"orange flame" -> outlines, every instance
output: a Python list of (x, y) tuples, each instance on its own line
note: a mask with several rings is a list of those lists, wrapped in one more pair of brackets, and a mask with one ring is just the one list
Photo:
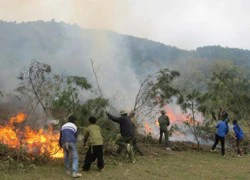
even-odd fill
[(175, 112), (174, 109), (167, 106), (165, 106), (166, 111), (171, 123), (176, 124), (181, 124), (186, 121), (187, 118), (185, 114), (181, 113), (181, 111)]
[(159, 128), (159, 123), (157, 118), (155, 121), (156, 126), (158, 126)]
[(60, 148), (58, 144), (59, 134), (54, 132), (53, 131), (52, 127), (45, 131), (42, 129), (37, 130), (33, 130), (30, 126), (25, 126), (23, 130), (16, 128), (14, 125), (16, 123), (20, 124), (21, 123), (26, 119), (27, 115), (23, 113), (19, 113), (17, 116), (10, 118), (10, 120), (8, 124), (4, 126), (0, 126), (0, 143), (5, 144), (9, 147), (12, 148), (17, 148), (23, 147), (29, 153), (41, 154), (48, 153), (53, 158), (62, 158), (63, 156), (63, 150), (61, 149)]
[[(174, 104), (170, 105), (164, 106), (165, 112), (166, 110), (166, 114), (169, 118), (170, 122), (170, 127), (168, 128), (171, 128), (171, 126), (176, 125), (181, 127), (187, 123), (192, 126), (202, 124), (203, 122), (202, 114), (195, 114), (197, 115), (195, 119), (195, 122), (192, 118), (190, 113), (184, 113), (178, 105), (172, 105)], [(145, 122), (144, 123), (143, 129), (145, 134), (151, 134), (155, 137), (158, 137), (159, 135), (159, 126), (158, 117), (160, 116), (160, 112), (157, 117), (153, 121), (149, 121), (149, 120)], [(174, 130), (171, 135), (173, 138), (179, 137), (176, 139), (187, 139), (187, 135), (186, 132), (182, 132), (180, 131)]]
[(17, 116), (13, 117), (10, 118), (10, 122), (9, 122), (12, 126), (13, 123), (17, 123), (20, 124), (21, 123), (26, 119), (27, 115), (23, 113), (19, 113)]
[(146, 121), (144, 125), (145, 129), (147, 135), (148, 134), (152, 133), (152, 129), (151, 128), (147, 122)]

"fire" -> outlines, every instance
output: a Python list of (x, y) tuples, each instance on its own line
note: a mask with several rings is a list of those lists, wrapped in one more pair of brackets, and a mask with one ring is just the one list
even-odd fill
[(21, 124), (26, 119), (27, 115), (23, 113), (19, 113), (17, 116), (10, 118), (10, 120), (8, 124), (4, 126), (0, 126), (0, 143), (5, 144), (9, 147), (19, 149), (20, 147), (25, 148), (25, 149), (28, 153), (35, 154), (41, 154), (48, 153), (53, 158), (62, 158), (63, 156), (63, 152), (58, 145), (59, 133), (54, 133), (52, 127), (47, 130), (46, 131), (42, 129), (36, 130), (33, 129), (29, 126), (25, 126), (22, 131), (21, 128), (18, 128), (14, 125), (19, 124)]
[(156, 127), (157, 125), (159, 128), (159, 124), (158, 120), (159, 119), (155, 120)]
[(10, 122), (8, 122), (12, 125), (14, 123), (21, 123), (26, 119), (27, 115), (23, 113), (19, 113), (17, 116), (13, 117), (10, 118)]
[(144, 125), (146, 133), (147, 134), (151, 134), (152, 132), (152, 130), (150, 126), (146, 121)]

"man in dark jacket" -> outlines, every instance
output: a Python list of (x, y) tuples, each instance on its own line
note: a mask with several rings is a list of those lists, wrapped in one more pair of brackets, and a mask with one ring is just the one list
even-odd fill
[(119, 146), (119, 148), (117, 152), (120, 153), (123, 149), (125, 146), (128, 152), (131, 157), (132, 162), (134, 163), (134, 157), (133, 151), (131, 145), (133, 139), (134, 131), (134, 127), (129, 116), (128, 117), (127, 112), (123, 111), (121, 111), (120, 114), (121, 115), (120, 117), (116, 117), (112, 115), (109, 113), (107, 113), (108, 118), (117, 123), (120, 125), (120, 130), (121, 136), (116, 142)]
[(64, 154), (64, 161), (66, 169), (66, 173), (69, 175), (71, 173), (70, 160), (70, 154), (72, 158), (72, 177), (75, 178), (80, 177), (83, 175), (79, 173), (78, 172), (78, 154), (76, 146), (77, 132), (77, 128), (75, 124), (76, 119), (75, 117), (71, 115), (68, 119), (68, 122), (63, 125), (60, 132), (59, 145), (63, 148)]

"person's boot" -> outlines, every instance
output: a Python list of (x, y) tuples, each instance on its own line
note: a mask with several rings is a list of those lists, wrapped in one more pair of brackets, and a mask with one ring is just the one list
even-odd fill
[(127, 144), (126, 147), (127, 152), (130, 153), (131, 151), (131, 145), (129, 144)]

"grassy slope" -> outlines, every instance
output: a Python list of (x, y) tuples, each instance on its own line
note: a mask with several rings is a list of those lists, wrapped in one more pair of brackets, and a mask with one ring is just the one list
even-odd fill
[[(99, 179), (132, 179), (130, 180), (139, 179), (178, 179), (230, 179), (250, 179), (250, 155), (245, 155), (241, 158), (240, 158), (228, 153), (226, 157), (221, 157), (219, 153), (212, 153), (205, 151), (198, 152), (194, 151), (179, 152), (175, 151), (167, 152), (160, 151), (160, 152), (142, 157), (137, 157), (137, 161), (135, 164), (131, 164), (126, 161), (116, 161), (115, 158), (107, 157), (106, 160), (106, 164), (104, 172), (98, 172), (96, 166), (93, 166), (90, 172), (83, 172), (83, 177), (79, 179), (92, 179), (90, 180)], [(15, 171), (9, 174), (0, 175), (0, 178), (7, 179), (34, 180), (45, 179), (54, 180), (73, 179), (64, 173), (64, 168), (62, 159), (43, 166), (37, 166), (28, 171), (24, 170)]]

